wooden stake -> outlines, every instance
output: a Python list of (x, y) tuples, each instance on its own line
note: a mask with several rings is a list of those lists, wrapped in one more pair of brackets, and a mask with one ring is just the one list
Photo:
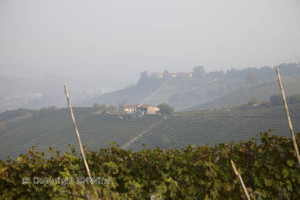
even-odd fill
[(88, 164), (86, 160), (85, 155), (82, 144), (79, 132), (77, 128), (76, 122), (75, 119), (72, 108), (69, 97), (69, 94), (68, 93), (66, 83), (64, 86), (65, 92), (67, 99), (67, 101), (68, 103), (71, 116), (75, 131), (77, 135), (78, 140), (81, 152), (83, 159), (88, 175), (90, 179), (91, 184), (93, 184), (93, 179), (92, 179)]
[(247, 190), (244, 184), (243, 180), (241, 176), (237, 170), (233, 161), (231, 159), (231, 163), (234, 171), (237, 177), (238, 177), (243, 189), (246, 196), (247, 200), (251, 200)]
[(280, 74), (278, 67), (276, 70), (278, 78), (278, 81), (281, 92), (282, 97), (285, 108), (286, 113), (288, 121), (288, 123), (289, 127), (293, 142), (295, 151), (296, 152), (296, 156), (298, 161), (299, 168), (300, 166), (300, 159), (298, 147), (295, 136), (290, 117), (287, 103), (285, 95), (282, 84)]

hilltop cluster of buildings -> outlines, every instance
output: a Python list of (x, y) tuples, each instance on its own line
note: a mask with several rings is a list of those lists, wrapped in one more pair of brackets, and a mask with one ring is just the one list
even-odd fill
[(178, 78), (187, 79), (192, 78), (192, 72), (187, 72), (171, 73), (163, 73), (153, 72), (155, 73), (150, 73), (149, 76), (151, 78), (157, 79), (168, 78)]

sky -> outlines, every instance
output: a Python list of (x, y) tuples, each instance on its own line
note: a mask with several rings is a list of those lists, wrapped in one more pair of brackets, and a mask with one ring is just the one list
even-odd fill
[(182, 71), (191, 71), (195, 66), (203, 65), (207, 71), (224, 70), (232, 68), (238, 68), (272, 66), (287, 62), (300, 62), (300, 0), (191, 0), (187, 1), (177, 0), (119, 0), (109, 1), (99, 0), (95, 1), (89, 0), (49, 0), (45, 1), (35, 0), (0, 0), (0, 73), (13, 74), (33, 74), (46, 73), (82, 77), (100, 77), (136, 80), (141, 72), (146, 70), (150, 72), (168, 70), (173, 72)]

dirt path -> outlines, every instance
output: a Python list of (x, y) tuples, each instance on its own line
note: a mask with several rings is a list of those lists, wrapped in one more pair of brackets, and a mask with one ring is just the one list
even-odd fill
[(143, 136), (145, 134), (152, 129), (156, 127), (162, 123), (168, 118), (166, 116), (164, 119), (159, 122), (150, 126), (149, 128), (145, 130), (137, 136), (135, 137), (127, 143), (120, 148), (125, 149), (127, 148), (139, 138)]
[(171, 80), (169, 80), (165, 82), (162, 86), (157, 89), (143, 100), (140, 104), (144, 104), (142, 103), (150, 99), (151, 98), (163, 89)]

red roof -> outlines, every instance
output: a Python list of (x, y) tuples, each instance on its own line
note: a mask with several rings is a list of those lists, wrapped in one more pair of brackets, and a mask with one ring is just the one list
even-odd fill
[(139, 108), (137, 107), (142, 108), (147, 108), (151, 106), (156, 107), (152, 105), (142, 104), (133, 104), (131, 105), (122, 105), (121, 107), (130, 109), (131, 108)]
[(135, 104), (131, 105), (123, 105), (120, 107), (127, 108), (135, 108), (140, 104)]

